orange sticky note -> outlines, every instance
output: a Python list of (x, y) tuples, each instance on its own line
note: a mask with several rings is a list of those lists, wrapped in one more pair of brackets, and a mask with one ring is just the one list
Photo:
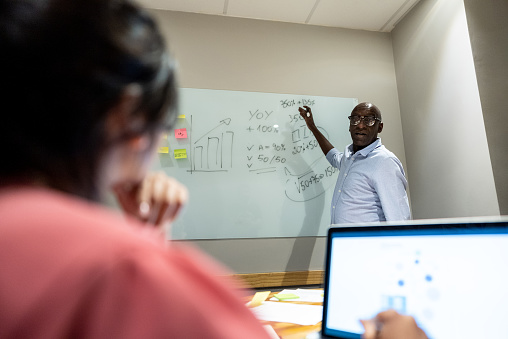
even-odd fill
[(158, 153), (169, 153), (169, 147), (159, 147), (158, 149)]
[(174, 151), (174, 155), (175, 159), (183, 159), (187, 158), (186, 149), (175, 149)]
[(176, 129), (175, 132), (175, 138), (179, 139), (180, 138), (187, 138), (187, 133), (186, 128), (181, 128), (183, 129)]

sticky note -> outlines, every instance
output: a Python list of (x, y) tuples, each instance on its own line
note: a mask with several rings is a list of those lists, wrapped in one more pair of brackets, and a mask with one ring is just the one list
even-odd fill
[(271, 292), (272, 291), (265, 291), (261, 292), (257, 292), (252, 299), (249, 305), (251, 307), (256, 307), (262, 304), (267, 298)]
[(180, 138), (187, 138), (187, 133), (186, 128), (181, 128), (183, 129), (176, 129), (175, 132), (175, 138), (179, 139)]
[(169, 147), (159, 147), (158, 149), (158, 153), (169, 153)]
[(275, 294), (274, 297), (280, 300), (295, 299), (301, 298), (299, 296), (293, 293), (283, 293), (285, 294), (280, 293), (279, 294)]
[(185, 115), (178, 115), (177, 118), (180, 118), (185, 119)]
[(162, 138), (166, 140), (167, 140), (168, 136), (167, 134), (163, 134)]
[(175, 159), (183, 159), (187, 158), (187, 156), (186, 149), (175, 149), (174, 151), (174, 155)]

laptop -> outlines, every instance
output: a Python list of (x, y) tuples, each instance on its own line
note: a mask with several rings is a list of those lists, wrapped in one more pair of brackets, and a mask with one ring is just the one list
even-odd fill
[(324, 288), (323, 316), (321, 336), (325, 338), (361, 338), (364, 329), (358, 319), (370, 319), (383, 310), (394, 309), (400, 313), (413, 316), (418, 324), (426, 333), (429, 338), (448, 339), (508, 338), (508, 218), (499, 217), (494, 219), (451, 219), (410, 221), (406, 223), (389, 223), (372, 225), (331, 227), (328, 232)]

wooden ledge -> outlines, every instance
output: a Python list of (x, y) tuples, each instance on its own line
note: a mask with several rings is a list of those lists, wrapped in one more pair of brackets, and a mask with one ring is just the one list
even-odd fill
[(317, 270), (315, 271), (304, 271), (282, 272), (255, 273), (247, 274), (235, 274), (234, 277), (244, 282), (249, 287), (253, 288), (276, 287), (292, 286), (313, 285), (318, 285), (323, 283), (324, 275), (324, 270)]

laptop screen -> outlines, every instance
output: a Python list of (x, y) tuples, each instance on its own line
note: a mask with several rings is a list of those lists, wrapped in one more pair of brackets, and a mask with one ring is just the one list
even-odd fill
[(400, 313), (413, 316), (429, 338), (443, 339), (450, 338), (472, 339), (483, 338), (508, 338), (508, 327), (505, 322), (508, 317), (508, 222), (489, 223), (425, 224), (413, 224), (402, 226), (340, 227), (329, 229), (326, 266), (323, 334), (340, 338), (360, 338), (363, 328), (358, 319), (370, 319), (382, 310), (395, 309)]

